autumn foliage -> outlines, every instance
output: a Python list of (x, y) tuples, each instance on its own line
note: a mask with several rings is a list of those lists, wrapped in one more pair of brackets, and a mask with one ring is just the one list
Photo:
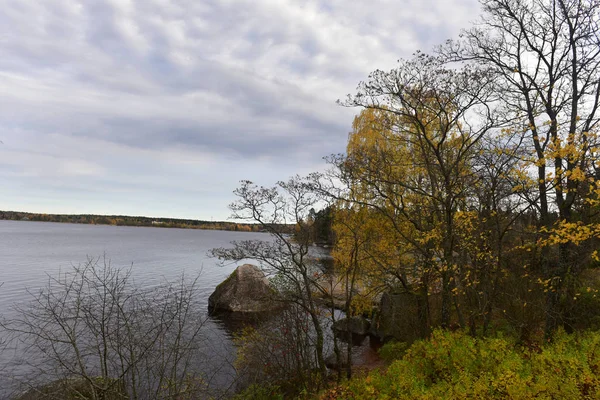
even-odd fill
[[(457, 40), (442, 44), (431, 55), (418, 52), (389, 71), (375, 70), (341, 105), (361, 108), (352, 125), (345, 153), (329, 157), (330, 169), (302, 180), (302, 187), (325, 203), (334, 241), (334, 276), (344, 289), (344, 312), (377, 317), (378, 302), (384, 292), (411, 300), (401, 312), (412, 313), (411, 335), (425, 340), (415, 342), (402, 359), (393, 363), (387, 370), (330, 390), (323, 398), (599, 398), (597, 334), (580, 332), (600, 327), (599, 275), (600, 213), (600, 50), (600, 6), (594, 1), (552, 0), (482, 0), (483, 17)], [(309, 229), (314, 219), (296, 218), (297, 226)]]
[(597, 289), (583, 272), (596, 267), (600, 259), (597, 249), (600, 237), (600, 167), (598, 135), (600, 98), (599, 6), (593, 2), (490, 0), (482, 2), (484, 13), (479, 23), (460, 38), (439, 47), (434, 55), (419, 53), (388, 71), (375, 70), (342, 105), (364, 108), (355, 118), (345, 154), (330, 157), (331, 171), (318, 175), (316, 187), (335, 204), (334, 229), (338, 239), (335, 252), (340, 269), (359, 271), (354, 283), (374, 295), (383, 291), (400, 292), (416, 296), (421, 336), (425, 337), (435, 328), (467, 327), (473, 335), (488, 333), (493, 328), (507, 323), (523, 341), (542, 332), (548, 340), (560, 326), (570, 333), (581, 326), (579, 300), (585, 292), (594, 298)]
[(554, 341), (539, 348), (520, 346), (511, 339), (503, 336), (477, 339), (463, 333), (435, 330), (429, 340), (415, 342), (403, 358), (392, 363), (386, 371), (377, 371), (343, 385), (333, 388), (322, 394), (321, 399), (465, 399), (469, 398), (494, 399), (597, 399), (600, 395), (600, 380), (597, 375), (600, 369), (600, 333), (588, 333), (569, 336), (560, 330)]

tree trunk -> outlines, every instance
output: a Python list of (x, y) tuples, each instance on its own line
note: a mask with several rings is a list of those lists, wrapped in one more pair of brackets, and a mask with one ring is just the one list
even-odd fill
[(442, 295), (441, 318), (441, 325), (443, 329), (447, 329), (449, 327), (451, 314), (451, 297), (450, 288), (449, 275), (448, 271), (444, 271), (441, 275), (442, 275)]
[(324, 346), (324, 334), (317, 314), (314, 308), (315, 307), (311, 307), (311, 320), (312, 320), (316, 335), (316, 350), (317, 362), (320, 373), (324, 382), (327, 376), (327, 370), (324, 358), (323, 350)]
[(429, 336), (431, 332), (430, 325), (429, 300), (428, 290), (428, 286), (426, 282), (422, 281), (417, 294), (417, 308), (419, 325), (420, 333), (421, 338), (425, 338)]

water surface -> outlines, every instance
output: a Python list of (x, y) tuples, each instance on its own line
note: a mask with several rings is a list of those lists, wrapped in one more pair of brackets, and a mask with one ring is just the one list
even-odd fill
[[(232, 263), (223, 265), (206, 253), (214, 247), (227, 247), (232, 240), (269, 240), (269, 235), (262, 233), (141, 227), (110, 226), (21, 221), (0, 221), (0, 314), (10, 317), (14, 304), (24, 304), (32, 298), (30, 292), (34, 294), (48, 283), (49, 276), (55, 276), (60, 271), (70, 270), (72, 266), (85, 263), (90, 258), (106, 259), (115, 267), (131, 267), (133, 279), (137, 285), (148, 287), (165, 280), (176, 281), (183, 274), (191, 278), (199, 277), (200, 306), (206, 311), (208, 297), (217, 285), (231, 273), (237, 265)], [(211, 362), (208, 368), (221, 370), (215, 381), (216, 386), (225, 387), (233, 381), (234, 371), (231, 365), (235, 352), (231, 340), (231, 333), (220, 319), (208, 318), (204, 331)]]

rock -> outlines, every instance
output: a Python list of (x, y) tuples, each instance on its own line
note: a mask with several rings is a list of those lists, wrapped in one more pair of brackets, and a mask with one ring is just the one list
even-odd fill
[(240, 266), (224, 281), (215, 288), (215, 290), (208, 299), (208, 307), (210, 312), (224, 311), (235, 312), (250, 313), (271, 311), (280, 308), (280, 304), (274, 300), (275, 293), (271, 288), (263, 272), (257, 267), (251, 264), (245, 264)]
[[(381, 298), (377, 312), (371, 323), (370, 334), (379, 338), (384, 341), (392, 339), (403, 342), (411, 343), (416, 339), (421, 337), (421, 326), (419, 322), (418, 315), (419, 299), (417, 295), (408, 293), (384, 293)], [(430, 295), (429, 300), (430, 304), (436, 300), (436, 296)]]
[(369, 332), (370, 324), (368, 320), (361, 316), (355, 316), (353, 317), (340, 319), (333, 324), (332, 328), (335, 333), (340, 333), (344, 334), (348, 332), (355, 335), (365, 335)]

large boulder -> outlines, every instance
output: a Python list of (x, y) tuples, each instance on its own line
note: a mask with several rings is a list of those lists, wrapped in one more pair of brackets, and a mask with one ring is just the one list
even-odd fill
[(224, 281), (215, 288), (215, 290), (208, 299), (209, 312), (225, 311), (234, 312), (251, 313), (271, 311), (280, 307), (280, 304), (275, 299), (275, 293), (269, 285), (269, 283), (264, 274), (258, 267), (251, 264), (245, 264), (240, 266)]
[[(392, 339), (403, 342), (411, 343), (415, 340), (423, 336), (422, 327), (419, 321), (419, 295), (410, 293), (384, 293), (381, 298), (376, 314), (371, 322), (370, 334), (379, 338), (385, 341)], [(439, 296), (433, 294), (428, 296), (428, 303), (420, 307), (428, 307), (432, 311), (438, 309), (437, 302)], [(431, 315), (431, 318), (436, 319), (436, 315)]]

